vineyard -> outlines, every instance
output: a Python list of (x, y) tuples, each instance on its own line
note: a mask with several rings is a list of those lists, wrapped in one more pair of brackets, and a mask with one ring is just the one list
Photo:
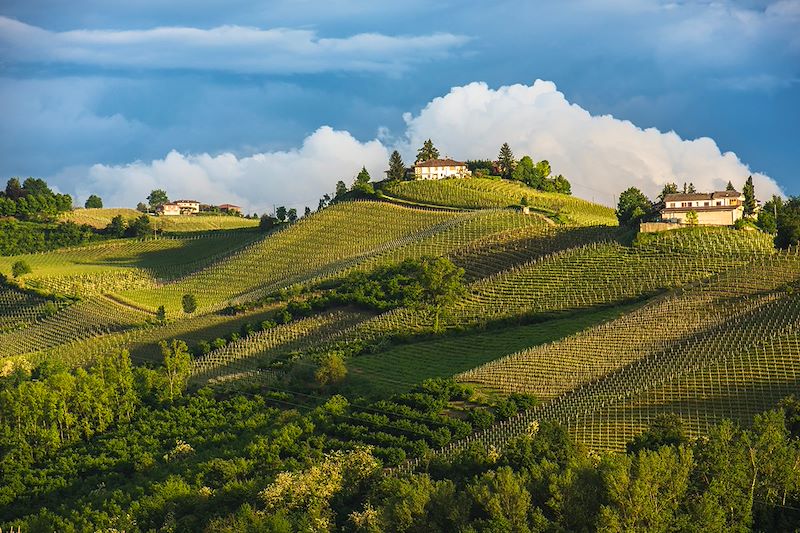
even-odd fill
[[(257, 228), (258, 220), (235, 216), (215, 215), (200, 215), (172, 216), (149, 216), (154, 227), (161, 231), (171, 233), (212, 231), (219, 230), (233, 230), (243, 228)], [(85, 224), (100, 229), (106, 228), (115, 216), (121, 216), (127, 221), (141, 216), (142, 213), (133, 209), (101, 208), (89, 208), (87, 209), (77, 209), (62, 215), (61, 219), (79, 224)]]
[(469, 209), (503, 208), (519, 205), (524, 196), (531, 209), (538, 210), (550, 216), (560, 216), (576, 224), (585, 225), (617, 224), (613, 209), (567, 195), (538, 191), (518, 182), (480, 178), (467, 179), (426, 180), (392, 183), (385, 185), (385, 192), (392, 197), (423, 203)]
[[(725, 416), (744, 420), (795, 386), (796, 327), (800, 318), (794, 287), (800, 276), (800, 261), (794, 253), (775, 252), (769, 234), (704, 227), (635, 236), (614, 225), (612, 210), (576, 198), (531, 190), (520, 183), (483, 179), (393, 183), (386, 194), (412, 202), (452, 206), (448, 211), (386, 201), (343, 202), (266, 233), (229, 226), (191, 226), (207, 219), (242, 221), (234, 217), (182, 217), (174, 223), (187, 233), (140, 239), (120, 239), (44, 253), (0, 258), (0, 271), (10, 278), (12, 264), (23, 260), (32, 270), (0, 289), (0, 354), (6, 374), (20, 360), (32, 366), (51, 357), (69, 366), (83, 365), (110, 352), (126, 349), (137, 364), (149, 365), (160, 361), (159, 342), (183, 339), (195, 353), (190, 380), (193, 386), (225, 384), (226, 388), (278, 385), (296, 370), (315, 366), (315, 355), (332, 349), (350, 353), (343, 392), (375, 398), (412, 391), (423, 379), (454, 377), (491, 397), (527, 392), (542, 400), (541, 405), (469, 438), (498, 445), (539, 419), (554, 419), (566, 425), (575, 437), (593, 447), (618, 449), (661, 412), (679, 412), (695, 435)], [(289, 303), (309, 302), (342, 276), (423, 257), (445, 257), (464, 270), (465, 293), (441, 311), (441, 331), (435, 331), (432, 313), (423, 308), (402, 306), (385, 312), (336, 306), (274, 322)], [(75, 210), (76, 221), (101, 225), (118, 210)], [(529, 215), (514, 207), (524, 195), (533, 209)], [(196, 297), (196, 310), (183, 310), (185, 294)], [(451, 451), (466, 442), (451, 442)], [(155, 318), (161, 305), (166, 315)]]

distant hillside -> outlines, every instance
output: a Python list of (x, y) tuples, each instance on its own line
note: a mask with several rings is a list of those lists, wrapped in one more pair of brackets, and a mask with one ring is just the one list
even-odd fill
[[(258, 220), (234, 216), (214, 215), (201, 215), (169, 216), (150, 216), (153, 225), (161, 231), (170, 232), (194, 232), (212, 230), (225, 230), (241, 228), (254, 228), (258, 226)], [(122, 208), (79, 208), (61, 215), (61, 219), (71, 221), (80, 224), (86, 224), (98, 229), (104, 229), (114, 217), (120, 215), (127, 220), (140, 217), (142, 213), (134, 209)]]

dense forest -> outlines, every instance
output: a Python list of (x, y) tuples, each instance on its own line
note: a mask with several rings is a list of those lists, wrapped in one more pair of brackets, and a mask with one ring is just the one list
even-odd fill
[[(416, 391), (361, 410), (340, 394), (328, 397), (281, 391), (219, 395), (208, 389), (186, 391), (185, 371), (190, 361), (183, 343), (163, 344), (164, 364), (157, 370), (133, 366), (126, 352), (105, 357), (87, 370), (66, 371), (51, 363), (6, 378), (1, 396), (0, 524), (21, 525), (24, 531), (79, 531), (112, 529), (130, 531), (518, 531), (784, 531), (800, 527), (800, 401), (788, 397), (776, 409), (758, 416), (749, 430), (724, 421), (703, 438), (688, 440), (677, 417), (663, 416), (644, 434), (629, 443), (627, 452), (598, 455), (576, 445), (563, 428), (551, 422), (536, 424), (502, 450), (477, 445), (449, 457), (425, 452), (423, 465), (414, 472), (384, 468), (393, 461), (384, 448), (365, 443), (376, 430), (399, 442), (425, 426), (395, 425), (389, 412), (393, 404), (431, 422), (434, 411), (468, 390), (448, 380), (425, 381)], [(450, 430), (462, 435), (453, 419)]]

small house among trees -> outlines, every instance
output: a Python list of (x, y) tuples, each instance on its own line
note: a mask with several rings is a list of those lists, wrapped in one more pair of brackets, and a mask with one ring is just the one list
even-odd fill
[(462, 178), (472, 174), (468, 169), (466, 163), (457, 161), (450, 159), (430, 159), (425, 161), (419, 162), (414, 165), (414, 175), (415, 179), (431, 179)]

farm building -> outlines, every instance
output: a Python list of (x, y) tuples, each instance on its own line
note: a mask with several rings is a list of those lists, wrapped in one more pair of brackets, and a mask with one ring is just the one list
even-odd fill
[(231, 204), (222, 204), (218, 206), (221, 211), (230, 213), (233, 212), (241, 214), (242, 212), (242, 207)]
[(178, 216), (182, 214), (181, 208), (178, 204), (174, 203), (168, 203), (160, 205), (156, 209), (156, 213), (160, 215), (167, 216)]
[(415, 179), (440, 179), (456, 177), (466, 177), (471, 174), (465, 163), (456, 161), (451, 159), (432, 159), (415, 164), (413, 168)]
[(193, 200), (178, 200), (173, 203), (179, 207), (181, 211), (181, 214), (194, 214), (199, 213), (200, 209), (200, 202)]
[(730, 226), (743, 217), (744, 209), (744, 195), (737, 191), (719, 191), (710, 193), (678, 193), (666, 195), (664, 199), (664, 207), (661, 212), (662, 221), (672, 221), (682, 224), (687, 224), (687, 215), (691, 212), (697, 213), (697, 225)]

